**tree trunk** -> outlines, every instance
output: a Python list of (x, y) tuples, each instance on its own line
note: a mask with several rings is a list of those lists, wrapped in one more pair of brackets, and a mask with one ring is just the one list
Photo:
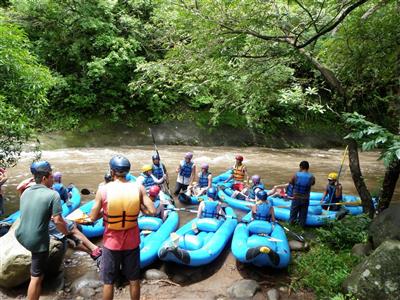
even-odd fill
[(353, 181), (361, 199), (364, 213), (368, 213), (369, 217), (373, 219), (374, 213), (374, 208), (372, 202), (372, 198), (363, 178), (359, 162), (358, 149), (357, 142), (353, 139), (348, 139), (349, 151), (349, 158), (350, 168), (352, 176)]
[(380, 212), (389, 207), (396, 185), (397, 182), (400, 174), (400, 160), (397, 160), (391, 164), (386, 170), (384, 179), (380, 193), (380, 199), (378, 209), (379, 213)]

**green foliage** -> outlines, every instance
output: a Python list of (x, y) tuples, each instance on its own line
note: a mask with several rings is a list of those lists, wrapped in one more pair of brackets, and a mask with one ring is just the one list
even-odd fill
[(322, 227), (317, 229), (318, 241), (326, 245), (335, 250), (350, 249), (357, 243), (367, 242), (368, 234), (367, 230), (370, 224), (371, 220), (367, 215), (362, 214), (357, 216), (348, 216), (339, 222), (335, 221), (326, 225), (328, 226)]
[(383, 127), (366, 120), (365, 117), (357, 113), (353, 113), (351, 114), (344, 114), (344, 119), (351, 132), (344, 138), (351, 138), (362, 144), (361, 145), (363, 151), (368, 151), (374, 149), (381, 149), (381, 155), (379, 159), (383, 159), (385, 166), (388, 166), (395, 161), (400, 159), (400, 135), (393, 134)]
[(310, 288), (315, 292), (319, 299), (330, 299), (338, 293), (341, 289), (341, 284), (350, 273), (352, 267), (356, 265), (359, 259), (353, 256), (349, 250), (337, 252), (322, 244), (311, 248), (309, 252), (301, 254), (295, 257), (293, 264), (290, 268), (291, 274), (294, 279), (291, 286), (296, 289), (301, 288)]
[(47, 107), (48, 102), (46, 95), (49, 88), (54, 84), (54, 80), (48, 69), (42, 66), (37, 62), (37, 58), (30, 52), (30, 44), (24, 32), (3, 15), (3, 11), (0, 10), (0, 165), (4, 165), (8, 166), (14, 164), (18, 158), (22, 150), (22, 145), (33, 135), (33, 126), (41, 122), (42, 127), (48, 125), (42, 122), (44, 113)]

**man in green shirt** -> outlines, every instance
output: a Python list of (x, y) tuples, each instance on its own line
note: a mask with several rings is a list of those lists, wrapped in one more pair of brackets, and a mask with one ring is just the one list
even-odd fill
[(51, 189), (53, 182), (52, 170), (50, 165), (46, 160), (32, 163), (31, 170), (36, 184), (27, 189), (22, 195), (20, 200), (21, 222), (15, 233), (17, 240), (27, 249), (32, 253), (31, 274), (31, 280), (28, 288), (27, 299), (32, 300), (39, 299), (44, 272), (49, 251), (49, 222), (52, 217), (58, 230), (63, 233), (67, 234), (66, 224), (61, 215), (62, 211), (60, 197), (58, 193)]

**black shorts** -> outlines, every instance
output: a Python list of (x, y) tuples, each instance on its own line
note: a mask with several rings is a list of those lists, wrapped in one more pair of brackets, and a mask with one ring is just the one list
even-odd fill
[(46, 252), (32, 253), (31, 272), (31, 276), (34, 277), (39, 277), (44, 274), (49, 253), (47, 250)]
[(101, 278), (104, 284), (114, 284), (118, 279), (121, 269), (123, 275), (130, 281), (140, 280), (140, 246), (133, 250), (122, 250), (120, 251), (108, 249), (104, 246), (101, 258)]

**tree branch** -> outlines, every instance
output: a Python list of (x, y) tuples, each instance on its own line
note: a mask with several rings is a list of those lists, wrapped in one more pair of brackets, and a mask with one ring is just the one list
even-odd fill
[(347, 15), (355, 9), (363, 4), (369, 0), (360, 0), (355, 3), (342, 10), (334, 19), (335, 20), (331, 25), (326, 27), (320, 31), (312, 37), (305, 42), (299, 45), (294, 45), (295, 47), (300, 49), (305, 47), (307, 46), (318, 39), (325, 34), (331, 31), (332, 30), (345, 19)]
[(375, 6), (370, 8), (367, 12), (365, 12), (361, 18), (362, 20), (366, 20), (368, 18), (374, 13), (381, 8), (390, 2), (390, 0), (382, 0), (376, 5)]

